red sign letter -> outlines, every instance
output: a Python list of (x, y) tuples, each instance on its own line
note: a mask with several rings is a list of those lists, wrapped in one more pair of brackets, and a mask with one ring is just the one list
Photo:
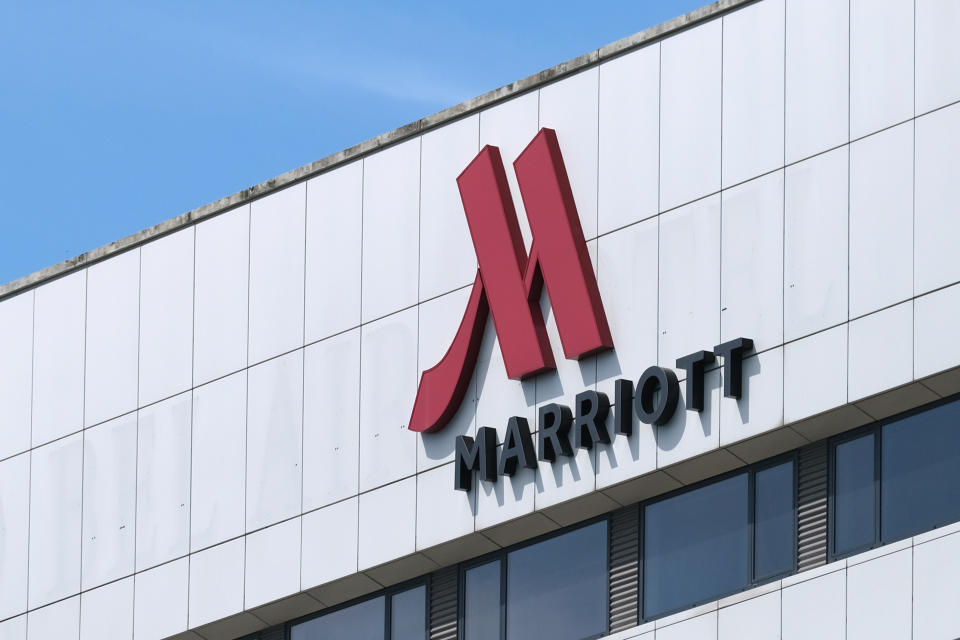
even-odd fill
[(501, 157), (498, 148), (486, 145), (457, 179), (479, 266), (466, 312), (451, 346), (439, 364), (423, 373), (409, 424), (411, 431), (430, 432), (442, 429), (458, 409), (474, 369), (489, 305), (509, 378), (520, 379), (556, 368), (539, 305), (540, 290), (545, 283), (554, 312), (566, 359), (578, 359), (613, 346), (612, 340), (555, 131), (543, 128), (513, 163), (534, 241), (527, 257)]

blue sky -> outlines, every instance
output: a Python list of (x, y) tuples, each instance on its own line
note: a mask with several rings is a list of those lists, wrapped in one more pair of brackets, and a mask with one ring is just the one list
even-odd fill
[(568, 2), (349, 2), (182, 0), (148, 3), (92, 0), (85, 2), (6, 0), (0, 6), (0, 282), (6, 282), (97, 247), (234, 192), (703, 5), (708, 0), (633, 0), (588, 4)]

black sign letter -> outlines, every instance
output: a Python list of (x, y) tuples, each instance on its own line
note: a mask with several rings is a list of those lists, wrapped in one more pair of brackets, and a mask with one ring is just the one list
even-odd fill
[(674, 413), (679, 395), (679, 391), (677, 378), (673, 371), (656, 366), (651, 366), (643, 374), (637, 384), (637, 390), (634, 400), (634, 408), (641, 422), (659, 426), (667, 423)]
[(678, 359), (675, 366), (686, 371), (686, 406), (688, 410), (702, 411), (704, 407), (704, 374), (705, 366), (715, 361), (714, 353), (709, 351), (698, 351)]
[(476, 442), (471, 436), (462, 435), (457, 438), (455, 454), (455, 490), (470, 491), (473, 485), (473, 471), (479, 471), (482, 479), (492, 482), (496, 482), (496, 458), (497, 438), (495, 429), (488, 427), (481, 427), (477, 432)]
[(714, 347), (714, 352), (724, 358), (723, 370), (724, 386), (724, 396), (730, 398), (740, 398), (742, 394), (742, 364), (743, 354), (753, 349), (753, 340), (741, 337), (721, 344)]
[(511, 417), (508, 421), (505, 439), (499, 462), (498, 470), (500, 475), (513, 476), (519, 467), (530, 469), (537, 469), (535, 453), (527, 419), (521, 417)]
[(609, 401), (606, 394), (597, 392), (593, 390), (588, 390), (577, 394), (575, 402), (575, 415), (573, 423), (574, 435), (574, 448), (592, 449), (595, 443), (602, 443), (609, 444), (611, 440), (605, 423), (609, 410)]
[(538, 454), (539, 460), (552, 462), (556, 460), (557, 453), (567, 457), (573, 457), (573, 452), (569, 439), (569, 433), (572, 422), (571, 410), (566, 406), (550, 403), (539, 408), (539, 432), (538, 436), (539, 450)]

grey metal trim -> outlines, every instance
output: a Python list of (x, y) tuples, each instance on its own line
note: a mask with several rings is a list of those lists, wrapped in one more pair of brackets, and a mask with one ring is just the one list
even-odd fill
[(377, 151), (498, 103), (628, 52), (756, 0), (719, 0), (713, 3), (537, 73), (408, 124), (246, 189), (163, 222), (144, 230), (0, 286), (0, 300), (37, 285), (223, 212)]
[(429, 622), (428, 620), (429, 640), (457, 640), (458, 634), (458, 624), (459, 566), (454, 566), (432, 573), (430, 579)]
[(611, 515), (609, 529), (609, 632), (613, 633), (639, 625), (639, 569), (640, 565), (639, 546), (639, 504), (618, 510)]
[(828, 448), (826, 440), (801, 449), (798, 456), (797, 533), (797, 570), (802, 571), (826, 564), (827, 560), (828, 475)]

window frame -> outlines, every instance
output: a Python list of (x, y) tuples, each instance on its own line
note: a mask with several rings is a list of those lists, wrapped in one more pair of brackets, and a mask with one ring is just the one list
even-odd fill
[[(960, 401), (960, 392), (926, 403), (914, 408), (869, 423), (838, 435), (828, 438), (829, 467), (828, 472), (828, 510), (827, 514), (828, 530), (828, 546), (827, 563), (832, 562), (874, 549), (951, 524), (952, 522), (940, 522), (904, 537), (885, 539), (882, 535), (882, 477), (883, 431), (885, 426), (935, 409), (945, 405)], [(871, 543), (850, 551), (839, 553), (835, 549), (836, 509), (836, 446), (872, 433), (874, 437), (874, 535)]]
[(466, 573), (470, 570), (496, 560), (500, 561), (500, 603), (499, 640), (506, 640), (507, 600), (507, 575), (508, 567), (507, 556), (511, 553), (601, 522), (607, 523), (605, 548), (607, 567), (604, 577), (605, 588), (603, 594), (605, 615), (603, 631), (598, 635), (590, 636), (581, 640), (595, 640), (609, 635), (610, 585), (610, 574), (609, 565), (611, 512), (564, 527), (540, 535), (517, 544), (511, 545), (458, 564), (458, 573), (457, 640), (465, 640)]
[(295, 619), (287, 621), (284, 625), (284, 638), (288, 640), (292, 637), (292, 631), (293, 627), (344, 609), (383, 597), (384, 601), (384, 639), (392, 640), (392, 599), (394, 595), (422, 586), (425, 590), (425, 605), (424, 609), (425, 621), (425, 640), (429, 640), (429, 621), (431, 594), (430, 573), (388, 587), (377, 589), (370, 593)]
[[(797, 543), (798, 473), (799, 449), (795, 449), (715, 476), (673, 490), (650, 499), (639, 502), (638, 607), (638, 620), (642, 624), (656, 620), (770, 583), (796, 573), (798, 565)], [(741, 588), (725, 595), (696, 601), (677, 608), (652, 616), (647, 616), (645, 609), (645, 581), (646, 573), (645, 550), (645, 530), (646, 510), (648, 506), (728, 479), (741, 474), (747, 474), (748, 496), (747, 512), (748, 516), (748, 583)], [(789, 570), (760, 579), (755, 578), (755, 528), (756, 522), (755, 473), (788, 462), (793, 462), (793, 513), (794, 525), (792, 533), (793, 561)]]

